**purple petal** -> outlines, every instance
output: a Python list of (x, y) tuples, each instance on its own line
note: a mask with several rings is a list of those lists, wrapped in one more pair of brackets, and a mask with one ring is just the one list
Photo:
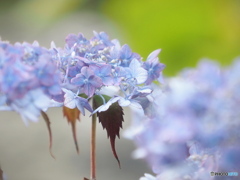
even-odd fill
[(114, 80), (113, 77), (112, 77), (108, 76), (110, 77), (105, 77), (102, 79), (102, 83), (107, 86), (110, 86), (114, 84)]
[(104, 65), (99, 68), (100, 72), (106, 76), (106, 75), (110, 75), (111, 74), (112, 66), (110, 65)]
[(161, 49), (158, 49), (149, 54), (148, 58), (147, 56), (147, 61), (151, 61), (155, 59), (155, 57), (156, 59), (159, 53), (160, 53)]
[(76, 102), (77, 100), (76, 104), (78, 108), (85, 117), (85, 112), (84, 108), (91, 112), (93, 111), (89, 103), (88, 104), (88, 100), (84, 98), (78, 97), (76, 98)]
[(100, 77), (94, 76), (93, 75), (89, 77), (89, 82), (91, 85), (92, 86), (98, 88), (102, 86), (102, 79)]
[(89, 84), (85, 84), (83, 87), (83, 90), (85, 94), (91, 97), (92, 97), (95, 92), (96, 88), (95, 87), (88, 83)]
[(85, 84), (84, 81), (86, 78), (85, 76), (81, 74), (77, 74), (76, 77), (72, 78), (71, 81), (72, 84), (76, 85), (81, 87), (82, 86)]
[(131, 49), (130, 48), (127, 44), (126, 44), (122, 46), (121, 50), (121, 54), (120, 58), (123, 59), (127, 59), (131, 57), (132, 53)]
[(77, 41), (78, 37), (74, 34), (69, 34), (66, 38), (66, 40), (65, 40), (69, 47), (70, 49), (76, 42), (77, 44)]

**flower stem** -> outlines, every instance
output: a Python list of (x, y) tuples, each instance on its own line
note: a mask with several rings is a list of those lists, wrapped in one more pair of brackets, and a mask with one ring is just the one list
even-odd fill
[(96, 114), (97, 113), (93, 114), (92, 118), (92, 122), (91, 137), (91, 153), (90, 155), (91, 159), (91, 170), (90, 179), (92, 180), (96, 180), (96, 118), (97, 118)]

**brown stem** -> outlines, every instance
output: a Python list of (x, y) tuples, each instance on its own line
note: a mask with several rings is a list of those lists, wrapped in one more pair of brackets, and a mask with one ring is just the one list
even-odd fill
[(90, 179), (92, 180), (96, 180), (96, 118), (97, 118), (96, 114), (97, 113), (93, 114), (92, 118), (92, 122), (91, 137), (91, 153), (90, 155), (91, 159), (91, 170)]

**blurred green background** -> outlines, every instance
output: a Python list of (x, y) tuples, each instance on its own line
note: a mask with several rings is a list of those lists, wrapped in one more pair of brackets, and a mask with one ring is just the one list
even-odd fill
[[(41, 46), (49, 47), (52, 40), (59, 46), (63, 47), (65, 37), (70, 33), (82, 32), (88, 38), (92, 36), (92, 31), (104, 31), (109, 34), (111, 39), (118, 38), (122, 44), (129, 44), (133, 51), (138, 53), (145, 58), (155, 49), (161, 48), (160, 61), (168, 66), (164, 71), (164, 75), (173, 75), (185, 67), (194, 67), (201, 58), (208, 58), (219, 61), (223, 65), (230, 64), (234, 58), (240, 55), (240, 0), (131, 0), (0, 0), (0, 35), (3, 40), (8, 40), (12, 43), (25, 41), (30, 42), (38, 40)], [(57, 157), (56, 161), (52, 160), (47, 150), (48, 142), (48, 137), (44, 122), (40, 121), (40, 124), (32, 125), (27, 130), (19, 117), (11, 113), (1, 113), (2, 119), (0, 129), (0, 165), (11, 179), (37, 180), (48, 179), (78, 179), (89, 174), (89, 124), (88, 114), (78, 125), (78, 137), (81, 151), (80, 156), (76, 155), (70, 129), (65, 119), (63, 120), (60, 109), (54, 109), (49, 112), (52, 123), (54, 137), (53, 150)], [(122, 138), (116, 142), (118, 154), (122, 163), (122, 169), (119, 170), (110, 148), (106, 135), (98, 125), (98, 168), (97, 172), (99, 176), (98, 180), (119, 179), (137, 179), (146, 172), (151, 172), (143, 161), (131, 160), (131, 153), (134, 149), (133, 143)], [(126, 112), (124, 128), (129, 125), (130, 115)]]
[[(33, 41), (36, 36), (48, 31), (55, 24), (60, 22), (73, 14), (79, 13), (79, 18), (85, 19), (84, 23), (93, 24), (102, 24), (103, 26), (98, 30), (105, 30), (110, 34), (111, 38), (117, 38), (123, 43), (129, 44), (131, 48), (145, 58), (152, 51), (158, 48), (162, 49), (160, 57), (162, 62), (168, 65), (163, 74), (169, 75), (173, 75), (181, 69), (187, 66), (195, 66), (197, 61), (204, 57), (219, 61), (225, 65), (230, 63), (233, 59), (239, 55), (240, 39), (240, 0), (173, 0), (152, 0), (148, 1), (144, 0), (49, 0), (10, 0), (6, 1), (2, 0), (0, 9), (1, 21), (1, 27), (0, 34), (2, 38), (15, 41), (28, 40)], [(51, 33), (53, 38), (46, 36), (40, 38), (50, 42), (52, 40), (56, 41), (54, 32)], [(73, 29), (69, 23), (65, 25), (66, 30), (62, 35), (62, 41), (67, 34), (67, 30)], [(93, 14), (102, 20), (101, 22), (90, 19)], [(92, 31), (98, 28), (92, 29), (86, 34), (90, 36)], [(82, 30), (80, 29), (74, 29), (74, 34)], [(78, 18), (75, 17), (75, 23), (79, 24)], [(84, 11), (84, 17), (80, 16)]]
[(205, 57), (218, 60), (226, 64), (232, 61), (236, 56), (240, 55), (240, 0), (161, 0), (152, 0), (148, 1), (140, 0), (134, 0), (130, 1), (126, 0), (118, 1), (110, 0), (103, 5), (103, 9), (110, 17), (121, 25), (122, 30), (127, 38), (132, 47), (146, 57), (148, 53), (157, 48), (162, 48), (161, 59), (167, 66), (164, 72), (167, 74), (174, 74), (182, 68), (188, 66), (194, 66), (199, 59)]

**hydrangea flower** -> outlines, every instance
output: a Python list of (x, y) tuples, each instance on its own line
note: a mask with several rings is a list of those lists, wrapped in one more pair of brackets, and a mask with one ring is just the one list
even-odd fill
[(159, 63), (159, 61), (158, 57), (157, 57), (160, 52), (160, 49), (153, 51), (148, 57), (146, 62), (144, 62), (143, 66), (147, 71), (148, 72), (148, 76), (146, 82), (147, 85), (151, 84), (153, 80), (158, 79), (160, 76), (162, 71), (165, 67), (165, 65)]
[(93, 95), (97, 88), (101, 87), (103, 83), (102, 84), (102, 79), (99, 77), (94, 75), (94, 71), (89, 68), (85, 67), (84, 66), (81, 70), (81, 73), (77, 74), (74, 78), (71, 79), (71, 83), (74, 85), (78, 86), (81, 91), (86, 94), (86, 95), (90, 97), (93, 96)]
[[(148, 86), (152, 81), (156, 80), (161, 76), (161, 72), (165, 66), (159, 62), (157, 57), (159, 50), (155, 51), (148, 58), (148, 62), (144, 63), (141, 59), (140, 55), (131, 51), (130, 47), (126, 45), (121, 46), (118, 40), (110, 40), (107, 34), (103, 32), (98, 33), (94, 31), (94, 36), (87, 40), (81, 32), (78, 35), (70, 34), (66, 37), (66, 44), (64, 48), (57, 48), (53, 41), (49, 50), (43, 47), (39, 46), (38, 41), (31, 44), (25, 42), (12, 45), (7, 42), (0, 41), (0, 77), (1, 109), (9, 109), (14, 110), (22, 114), (28, 106), (20, 106), (19, 101), (24, 101), (35, 102), (35, 97), (30, 96), (31, 92), (39, 92), (39, 97), (44, 96), (49, 98), (50, 103), (43, 108), (42, 107), (35, 111), (35, 116), (26, 115), (27, 119), (36, 121), (40, 111), (45, 110), (49, 107), (54, 106), (65, 106), (72, 108), (77, 107), (85, 115), (84, 108), (92, 112), (94, 112), (88, 102), (91, 98), (97, 95), (102, 97), (102, 89), (108, 89), (108, 87), (116, 87), (119, 91), (109, 97), (116, 98), (120, 106), (126, 106), (132, 104), (141, 104), (138, 98), (145, 97), (152, 92), (151, 88)], [(76, 104), (72, 106), (65, 100), (72, 96), (71, 104)], [(104, 104), (99, 109), (108, 109), (104, 99)], [(148, 74), (149, 68), (155, 69)], [(110, 100), (108, 104), (112, 105)]]
[(139, 158), (145, 158), (153, 170), (156, 174), (156, 179), (167, 179), (171, 180), (180, 179), (189, 179), (193, 180), (204, 179), (214, 179), (209, 172), (220, 172), (237, 171), (237, 167), (240, 167), (239, 160), (240, 155), (239, 146), (239, 140), (240, 114), (238, 109), (240, 100), (239, 91), (240, 77), (239, 75), (240, 59), (234, 61), (232, 65), (226, 68), (222, 68), (215, 62), (207, 60), (202, 60), (196, 69), (185, 69), (176, 77), (166, 79), (166, 84), (162, 90), (159, 86), (154, 86), (152, 95), (147, 96), (147, 100), (143, 101), (144, 113), (140, 112), (139, 109), (135, 109), (133, 125), (126, 133), (126, 136), (132, 138), (136, 143), (138, 147), (134, 153), (134, 157)]
[[(50, 121), (45, 111), (50, 107), (59, 107), (63, 106), (63, 114), (71, 125), (77, 152), (79, 152), (76, 133), (76, 122), (81, 112), (84, 116), (86, 108), (92, 115), (97, 112), (97, 116), (94, 115), (92, 121), (92, 134), (95, 134), (96, 118), (98, 116), (99, 121), (107, 132), (113, 153), (120, 167), (120, 163), (115, 148), (115, 142), (116, 136), (120, 137), (119, 131), (122, 127), (123, 117), (123, 111), (122, 107), (131, 106), (143, 110), (148, 95), (152, 93), (152, 89), (149, 85), (156, 80), (161, 79), (161, 72), (165, 66), (159, 62), (158, 57), (159, 50), (155, 51), (148, 57), (147, 62), (143, 62), (141, 56), (132, 51), (128, 45), (121, 46), (118, 40), (111, 40), (106, 33), (102, 32), (98, 33), (94, 31), (94, 36), (88, 40), (81, 33), (77, 35), (71, 34), (66, 37), (66, 45), (62, 48), (57, 48), (53, 41), (50, 50), (40, 46), (37, 41), (31, 44), (25, 42), (12, 45), (7, 42), (0, 41), (0, 110), (10, 110), (15, 111), (20, 114), (24, 122), (27, 124), (29, 120), (34, 122), (38, 121), (38, 117), (42, 115), (48, 127), (50, 142), (49, 148), (51, 152), (52, 140), (52, 135), (50, 125)], [(92, 156), (94, 156), (95, 137), (92, 135)], [(95, 179), (94, 175), (95, 165), (91, 169), (92, 173), (91, 177)], [(95, 158), (91, 158), (93, 165)], [(88, 102), (92, 100), (92, 106)], [(113, 122), (112, 118), (113, 114), (115, 118)], [(145, 176), (151, 178), (150, 174)]]
[[(71, 34), (67, 36), (66, 41), (65, 49), (57, 48), (53, 43), (51, 51), (54, 61), (58, 64), (58, 68), (61, 72), (63, 78), (62, 81), (62, 87), (73, 92), (73, 93), (90, 98), (96, 95), (102, 96), (102, 89), (106, 89), (106, 87), (114, 87), (118, 88), (118, 92), (109, 98), (114, 98), (119, 97), (118, 101), (120, 106), (129, 105), (133, 102), (139, 103), (137, 99), (139, 97), (146, 96), (152, 92), (151, 88), (148, 86), (152, 81), (156, 80), (161, 76), (160, 72), (164, 69), (165, 65), (159, 63), (157, 57), (158, 53), (154, 53), (154, 57), (150, 59), (155, 59), (153, 67), (157, 66), (153, 73), (157, 72), (154, 76), (150, 75), (150, 80), (147, 81), (149, 75), (143, 61), (141, 59), (140, 55), (131, 51), (130, 47), (126, 45), (121, 46), (118, 40), (110, 40), (107, 34), (103, 32), (98, 33), (94, 31), (94, 36), (88, 40), (81, 34), (77, 35)], [(99, 109), (103, 110), (103, 109), (107, 110), (110, 104), (103, 104)], [(141, 91), (145, 91), (142, 94)]]
[(64, 100), (64, 106), (69, 107), (67, 108), (73, 109), (77, 107), (83, 114), (84, 116), (85, 114), (85, 112), (84, 108), (85, 108), (91, 112), (93, 111), (92, 108), (88, 102), (88, 100), (84, 98), (80, 97), (76, 94), (73, 93), (73, 92), (66, 89), (63, 89), (64, 93), (65, 91)]
[(34, 42), (33, 44), (23, 43), (24, 44), (17, 43), (12, 45), (7, 42), (0, 42), (0, 55), (1, 59), (0, 74), (0, 89), (1, 99), (5, 99), (0, 104), (0, 109), (5, 110), (13, 110), (19, 113), (22, 117), (26, 124), (29, 120), (36, 122), (41, 111), (45, 111), (49, 107), (50, 101), (53, 96), (61, 94), (62, 90), (60, 84), (60, 74), (55, 63), (52, 59), (50, 51), (44, 48), (40, 47), (38, 43)]

